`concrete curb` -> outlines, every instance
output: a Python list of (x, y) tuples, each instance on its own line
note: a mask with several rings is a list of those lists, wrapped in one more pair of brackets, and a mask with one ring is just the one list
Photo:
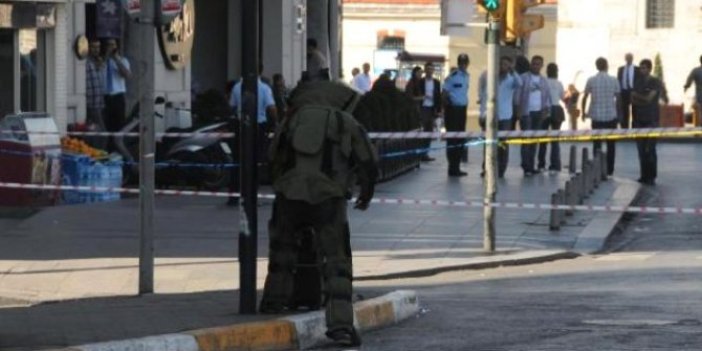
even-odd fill
[(358, 277), (354, 277), (354, 281), (361, 281), (382, 280), (406, 278), (413, 278), (430, 276), (445, 272), (460, 270), (475, 270), (493, 268), (505, 266), (523, 265), (541, 263), (564, 259), (572, 259), (581, 255), (570, 251), (560, 250), (535, 250), (529, 251), (489, 256), (484, 256), (467, 259), (463, 263), (440, 265), (433, 267), (402, 271), (391, 273), (376, 275), (367, 275)]
[[(325, 316), (323, 310), (261, 322), (245, 323), (222, 327), (203, 329), (180, 333), (159, 335), (140, 338), (83, 345), (66, 348), (61, 351), (212, 351), (227, 350), (231, 351), (244, 350), (283, 350), (304, 349), (329, 343), (325, 335), (326, 327)], [(418, 313), (419, 307), (416, 291), (400, 290), (375, 298), (354, 303), (354, 322), (359, 331), (363, 332), (393, 325)]]
[[(609, 237), (615, 230), (625, 214), (624, 212), (603, 212), (597, 214), (578, 236), (572, 250), (580, 254), (594, 254), (599, 252), (603, 249), (606, 242)], [(616, 181), (622, 184), (617, 187), (608, 204), (614, 206), (629, 206), (634, 202), (642, 188), (640, 184), (636, 182), (617, 178)]]

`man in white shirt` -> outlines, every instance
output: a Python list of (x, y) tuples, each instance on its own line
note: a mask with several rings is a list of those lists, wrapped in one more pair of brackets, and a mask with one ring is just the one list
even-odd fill
[(363, 72), (355, 76), (352, 82), (353, 87), (354, 87), (363, 93), (365, 93), (371, 90), (371, 78), (369, 73), (370, 71), (370, 63), (364, 63), (362, 67), (363, 68)]
[(626, 65), (619, 67), (617, 75), (617, 79), (620, 85), (621, 93), (621, 119), (620, 124), (622, 128), (629, 128), (631, 120), (631, 93), (634, 88), (634, 84), (639, 74), (639, 68), (633, 64), (633, 55), (628, 52), (625, 56)]
[[(105, 56), (104, 60), (105, 64), (105, 80), (105, 87), (104, 91), (105, 95), (105, 122), (107, 131), (112, 132), (117, 132), (121, 130), (125, 124), (126, 114), (126, 80), (131, 77), (130, 63), (126, 58), (120, 55), (119, 51), (119, 47), (116, 39), (107, 39), (105, 42)], [(113, 151), (115, 148), (113, 139), (109, 139), (107, 151)]]

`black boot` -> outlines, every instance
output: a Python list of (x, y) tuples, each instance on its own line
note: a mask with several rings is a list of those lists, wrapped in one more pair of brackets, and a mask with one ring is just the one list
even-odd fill
[(352, 328), (340, 328), (332, 330), (326, 332), (326, 336), (331, 339), (338, 344), (344, 346), (361, 346), (361, 339), (358, 333), (355, 328), (351, 327)]

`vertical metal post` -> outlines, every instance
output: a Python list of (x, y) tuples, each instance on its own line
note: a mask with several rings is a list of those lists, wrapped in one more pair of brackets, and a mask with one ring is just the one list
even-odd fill
[(259, 51), (259, 1), (242, 1), (242, 66), (243, 82), (241, 91), (242, 97), (242, 105), (240, 129), (241, 136), (240, 149), (242, 157), (240, 170), (242, 207), (240, 206), (239, 262), (240, 272), (240, 293), (239, 308), (241, 314), (256, 314), (256, 274), (257, 246), (257, 195), (258, 185), (257, 162), (258, 158), (257, 143), (258, 124), (257, 118)]
[(485, 187), (484, 202), (486, 205), (484, 208), (484, 250), (491, 252), (495, 252), (495, 242), (496, 238), (495, 227), (495, 216), (496, 208), (490, 205), (495, 201), (497, 189), (496, 181), (497, 177), (497, 161), (496, 157), (497, 153), (497, 109), (496, 98), (498, 78), (499, 25), (499, 22), (490, 17), (488, 24), (488, 35), (487, 46), (488, 56), (487, 79), (487, 109), (485, 139), (486, 143), (485, 152)]
[(144, 0), (142, 4), (138, 40), (139, 46), (137, 64), (140, 93), (139, 104), (140, 104), (139, 177), (140, 190), (139, 195), (140, 228), (139, 285), (139, 295), (154, 293), (154, 222), (153, 218), (154, 206), (154, 192), (155, 182), (154, 178), (155, 156), (154, 105), (154, 86), (155, 76), (154, 71), (155, 29), (158, 24), (156, 13), (160, 4), (160, 0)]

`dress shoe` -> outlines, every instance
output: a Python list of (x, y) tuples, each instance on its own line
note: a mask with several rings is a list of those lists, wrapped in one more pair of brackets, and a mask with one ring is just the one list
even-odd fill
[(448, 174), (449, 177), (458, 177), (467, 176), (467, 172), (462, 171), (458, 170), (460, 171), (449, 171)]
[(360, 336), (353, 326), (352, 328), (341, 328), (333, 330), (328, 331), (325, 333), (327, 337), (331, 339), (338, 344), (344, 346), (361, 346), (361, 340)]
[(239, 197), (229, 197), (226, 203), (226, 206), (233, 207), (238, 207), (239, 205)]
[(426, 155), (421, 158), (422, 163), (423, 162), (430, 162), (435, 160), (435, 158), (428, 156), (427, 157)]

